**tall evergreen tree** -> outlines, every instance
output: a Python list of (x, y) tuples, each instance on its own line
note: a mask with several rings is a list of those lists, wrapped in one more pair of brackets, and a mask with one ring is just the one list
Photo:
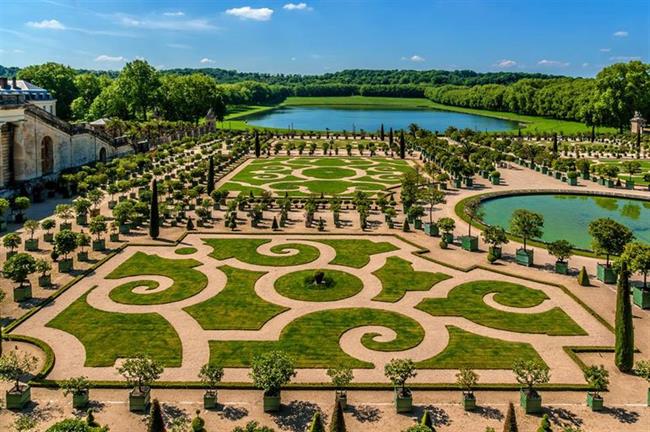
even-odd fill
[(255, 155), (258, 159), (260, 157), (260, 153), (261, 149), (260, 145), (259, 136), (257, 131), (255, 131)]
[(317, 411), (314, 414), (308, 430), (308, 432), (325, 432), (325, 428), (321, 417), (321, 413)]
[(400, 132), (400, 141), (399, 145), (400, 159), (405, 159), (405, 144), (404, 133), (402, 129)]
[(342, 405), (337, 401), (334, 408), (332, 415), (331, 422), (329, 428), (329, 432), (346, 432), (346, 428), (343, 413)]
[(209, 161), (208, 173), (207, 178), (207, 193), (210, 194), (214, 191), (214, 160), (212, 156), (210, 156)]
[(617, 288), (617, 296), (615, 326), (615, 363), (619, 370), (626, 373), (631, 371), (633, 367), (634, 351), (634, 337), (633, 320), (630, 297), (629, 273), (626, 261), (622, 260), (621, 262)]
[(392, 126), (389, 130), (389, 145), (391, 148), (392, 149), (394, 142), (394, 136)]
[(537, 432), (552, 432), (551, 426), (549, 418), (547, 414), (544, 414), (541, 421), (539, 428), (538, 427)]
[(149, 235), (152, 239), (156, 239), (159, 235), (159, 220), (158, 197), (157, 181), (155, 178), (152, 183), (152, 191), (150, 207)]
[(429, 409), (425, 410), (422, 417), (420, 421), (420, 424), (427, 427), (431, 430), (433, 431), (434, 429), (433, 420), (432, 422), (431, 413)]
[(508, 409), (505, 420), (503, 432), (518, 432), (518, 428), (514, 406), (510, 401)]
[(558, 151), (558, 137), (557, 133), (554, 133), (553, 138), (553, 146), (552, 150), (554, 155), (557, 155)]
[(154, 399), (152, 403), (148, 428), (148, 432), (165, 432), (165, 428), (164, 421), (162, 415), (162, 411), (158, 400)]
[(384, 141), (385, 137), (384, 124), (382, 123), (380, 127), (380, 137), (381, 141)]

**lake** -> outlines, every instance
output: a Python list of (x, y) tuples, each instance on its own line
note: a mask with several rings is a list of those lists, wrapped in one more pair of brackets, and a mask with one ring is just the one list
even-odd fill
[(591, 237), (588, 232), (588, 226), (591, 221), (600, 218), (608, 217), (628, 227), (639, 241), (650, 243), (650, 201), (646, 201), (614, 197), (565, 194), (536, 194), (530, 195), (506, 196), (488, 200), (482, 203), (482, 207), (485, 211), (484, 222), (490, 225), (498, 225), (508, 230), (511, 216), (514, 211), (522, 208), (544, 215), (544, 224), (542, 240), (548, 242), (564, 239), (582, 249), (591, 250)]
[(461, 129), (468, 128), (473, 130), (486, 131), (506, 130), (516, 128), (517, 122), (476, 115), (446, 111), (423, 109), (376, 109), (368, 107), (294, 107), (290, 106), (278, 108), (249, 116), (243, 119), (250, 125), (282, 129), (313, 130), (358, 131), (362, 129), (368, 132), (374, 132), (378, 130), (383, 122), (386, 134), (391, 126), (394, 130), (407, 129), (409, 124), (414, 123), (425, 129), (442, 132), (450, 126)]

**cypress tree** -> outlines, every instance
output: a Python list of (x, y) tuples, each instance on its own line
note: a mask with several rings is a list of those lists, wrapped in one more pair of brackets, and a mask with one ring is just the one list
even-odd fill
[(336, 401), (332, 416), (331, 422), (329, 428), (329, 432), (346, 432), (346, 428), (343, 413), (342, 405)]
[(207, 178), (207, 191), (208, 195), (212, 193), (214, 190), (214, 161), (212, 156), (210, 156), (209, 161), (208, 173)]
[(392, 127), (389, 130), (389, 145), (391, 148), (392, 149), (394, 142), (393, 130)]
[(403, 130), (401, 130), (400, 133), (400, 138), (399, 149), (400, 159), (404, 159), (405, 157), (405, 143)]
[(539, 428), (538, 427), (537, 432), (552, 432), (551, 426), (548, 415), (544, 414), (541, 421)]
[(165, 432), (165, 427), (161, 409), (158, 399), (154, 399), (152, 405), (149, 422), (148, 432)]
[(431, 418), (431, 413), (429, 409), (425, 410), (422, 417), (420, 421), (420, 425), (427, 427), (432, 431), (436, 431), (435, 430), (432, 419)]
[(152, 239), (156, 239), (159, 235), (159, 222), (158, 199), (157, 181), (155, 178), (152, 183), (152, 191), (150, 207), (149, 235)]
[(278, 222), (275, 216), (273, 218), (272, 225), (272, 229), (273, 231), (277, 231), (278, 229)]
[(503, 432), (518, 432), (518, 428), (515, 414), (514, 405), (510, 401), (508, 408), (505, 421), (504, 426)]
[(410, 225), (408, 221), (408, 219), (404, 219), (403, 225), (402, 227), (402, 231), (405, 232), (409, 232), (410, 230)]
[(557, 155), (558, 151), (558, 140), (557, 133), (554, 133), (553, 140), (553, 154), (556, 155)]
[(640, 127), (637, 133), (636, 147), (637, 157), (641, 156), (640, 155), (641, 149), (641, 130)]
[(385, 137), (385, 135), (384, 126), (382, 122), (380, 129), (380, 137), (381, 141), (384, 141)]
[(260, 145), (259, 136), (257, 131), (255, 131), (255, 155), (258, 159), (260, 156)]
[(627, 266), (627, 262), (623, 260), (621, 263), (617, 287), (617, 295), (615, 325), (615, 363), (621, 372), (630, 372), (633, 367), (634, 347), (633, 320), (630, 297), (629, 274)]
[(577, 278), (579, 285), (584, 286), (590, 286), (590, 282), (588, 274), (585, 267), (583, 266), (579, 273)]
[(308, 432), (325, 432), (325, 427), (324, 427), (320, 412), (316, 411), (314, 414), (308, 430)]

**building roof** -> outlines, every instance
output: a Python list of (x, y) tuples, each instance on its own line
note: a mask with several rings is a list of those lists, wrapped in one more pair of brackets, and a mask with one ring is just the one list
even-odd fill
[(4, 96), (11, 95), (23, 95), (27, 101), (34, 100), (51, 100), (53, 98), (49, 91), (24, 80), (15, 80), (15, 85), (13, 79), (6, 79), (7, 84), (3, 86), (0, 86), (0, 95)]

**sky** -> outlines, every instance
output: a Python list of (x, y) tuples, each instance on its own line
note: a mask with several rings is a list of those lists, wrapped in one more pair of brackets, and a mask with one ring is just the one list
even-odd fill
[(650, 0), (456, 0), (347, 0), (266, 1), (206, 0), (91, 0), (3, 0), (0, 4), (0, 65), (19, 67), (53, 61), (79, 68), (102, 70), (120, 70), (126, 62), (142, 57), (158, 69), (214, 67), (251, 72), (318, 74), (347, 69), (428, 69), (537, 72), (575, 76), (593, 76), (607, 64), (637, 59), (650, 63)]

